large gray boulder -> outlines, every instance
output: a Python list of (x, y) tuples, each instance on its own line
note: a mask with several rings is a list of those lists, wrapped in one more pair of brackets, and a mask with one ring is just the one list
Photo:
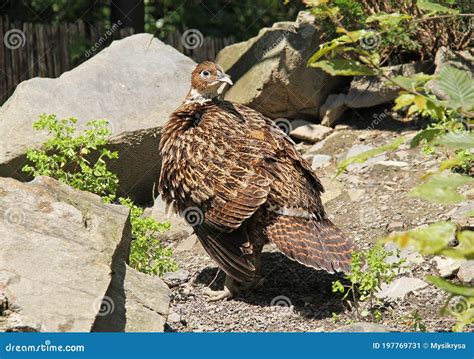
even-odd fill
[[(162, 331), (169, 303), (169, 290), (161, 280), (138, 273), (126, 266), (130, 250), (131, 232), (128, 208), (116, 205), (104, 204), (99, 196), (76, 190), (48, 177), (38, 177), (33, 182), (23, 183), (11, 178), (0, 178), (0, 331), (86, 331), (147, 330)], [(117, 325), (118, 320), (110, 320), (111, 315), (122, 317), (121, 325)]]
[(307, 67), (307, 61), (321, 43), (321, 32), (315, 24), (315, 18), (306, 12), (301, 12), (296, 22), (277, 22), (270, 28), (263, 28), (257, 36), (246, 41), (229, 46), (220, 51), (217, 57), (217, 61), (233, 79), (234, 85), (227, 91), (225, 98), (232, 101), (239, 102), (254, 108), (272, 118), (282, 117), (287, 118), (303, 117), (318, 118), (319, 114), (319, 108), (331, 92), (338, 90), (344, 80), (338, 77), (332, 77), (319, 69)]
[(113, 166), (119, 171), (121, 195), (126, 195), (140, 201), (151, 199), (153, 183), (157, 178), (160, 167), (160, 158), (158, 154), (159, 130), (170, 114), (182, 101), (190, 87), (190, 74), (195, 65), (193, 61), (167, 45), (147, 34), (137, 34), (112, 43), (109, 47), (76, 68), (55, 79), (43, 78), (36, 78), (20, 83), (13, 95), (0, 109), (0, 176), (13, 177), (22, 180), (30, 179), (20, 170), (24, 163), (27, 148), (40, 146), (46, 136), (34, 130), (32, 125), (42, 113), (53, 113), (61, 117), (78, 117), (79, 128), (83, 128), (86, 121), (93, 119), (107, 119), (111, 124), (114, 136), (112, 140), (113, 146), (120, 151), (120, 157)]

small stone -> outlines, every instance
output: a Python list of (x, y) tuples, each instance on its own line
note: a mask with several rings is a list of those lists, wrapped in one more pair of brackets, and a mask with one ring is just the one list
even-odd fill
[(327, 98), (325, 103), (320, 107), (319, 113), (321, 120), (321, 124), (326, 126), (330, 126), (330, 127), (334, 126), (347, 107), (345, 104), (345, 100), (346, 94), (330, 94)]
[(181, 317), (178, 313), (174, 312), (173, 312), (169, 314), (168, 317), (167, 321), (170, 323), (177, 323), (181, 322)]
[(337, 329), (336, 328), (335, 332), (389, 332), (394, 330), (386, 326), (379, 324), (367, 322), (357, 322)]
[(436, 264), (437, 269), (441, 277), (446, 278), (451, 277), (456, 274), (460, 267), (467, 260), (463, 259), (455, 259), (447, 257), (440, 256), (436, 256), (432, 259)]
[(388, 224), (387, 229), (388, 231), (392, 231), (396, 230), (403, 229), (404, 225), (404, 223), (402, 222), (392, 222)]
[[(405, 259), (405, 264), (412, 264), (419, 265), (424, 263), (424, 258), (417, 252), (409, 248), (399, 249), (396, 244), (390, 243), (385, 244), (384, 249), (389, 252), (392, 252), (393, 254), (385, 258), (385, 263), (390, 264), (398, 262), (401, 259)], [(406, 272), (403, 267), (400, 272)]]
[(457, 277), (464, 283), (473, 284), (474, 282), (474, 260), (469, 260), (461, 265), (458, 272)]
[(334, 127), (334, 128), (336, 131), (347, 130), (351, 129), (351, 127), (349, 125), (345, 124), (339, 124)]
[[(369, 167), (382, 161), (386, 161), (386, 155), (383, 153), (373, 157), (369, 158), (368, 160), (362, 163), (352, 163), (346, 168), (350, 171), (357, 172), (366, 167)], [(351, 147), (343, 158), (343, 159), (347, 159), (368, 151), (374, 149), (374, 147), (362, 144), (358, 144)]]
[(163, 275), (163, 280), (168, 286), (173, 287), (186, 282), (188, 281), (190, 274), (187, 270), (181, 269), (175, 272), (168, 272)]
[(324, 167), (328, 165), (332, 157), (327, 155), (324, 155), (318, 154), (314, 156), (312, 160), (312, 169), (316, 169)]
[(381, 285), (381, 289), (376, 293), (376, 297), (390, 301), (403, 300), (407, 294), (424, 288), (428, 286), (428, 284), (422, 280), (414, 277), (401, 277), (392, 282), (388, 284), (384, 283)]
[(308, 124), (306, 125), (300, 126), (291, 131), (290, 135), (295, 138), (306, 142), (315, 143), (322, 140), (334, 130), (328, 127), (317, 124)]
[(386, 161), (381, 161), (377, 163), (384, 166), (393, 167), (406, 167), (410, 165), (406, 162), (390, 160), (384, 160)]
[(395, 152), (395, 155), (401, 160), (406, 160), (408, 157), (409, 153), (406, 151), (397, 151), (399, 152)]
[(179, 252), (188, 251), (192, 249), (197, 242), (198, 240), (196, 236), (195, 235), (191, 235), (180, 243), (176, 248), (175, 252)]
[(352, 202), (357, 202), (364, 197), (365, 193), (366, 192), (362, 189), (350, 189), (349, 191), (348, 189), (348, 194)]

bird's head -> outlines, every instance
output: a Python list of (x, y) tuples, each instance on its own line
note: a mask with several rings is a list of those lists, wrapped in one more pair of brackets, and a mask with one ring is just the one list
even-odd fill
[(205, 61), (197, 65), (192, 73), (191, 82), (191, 90), (188, 96), (188, 100), (202, 101), (215, 98), (220, 94), (220, 90), (227, 84), (231, 85), (233, 84), (229, 76), (225, 74), (223, 68), (219, 65), (209, 61)]

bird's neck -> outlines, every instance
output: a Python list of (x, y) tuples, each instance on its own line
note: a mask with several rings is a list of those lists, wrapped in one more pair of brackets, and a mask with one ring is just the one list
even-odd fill
[(213, 92), (207, 92), (204, 90), (198, 90), (194, 88), (191, 88), (185, 99), (185, 103), (189, 104), (190, 103), (196, 103), (203, 104), (210, 101), (218, 95)]

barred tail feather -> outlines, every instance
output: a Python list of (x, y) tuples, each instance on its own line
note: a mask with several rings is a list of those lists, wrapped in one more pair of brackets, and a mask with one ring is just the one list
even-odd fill
[(318, 269), (322, 269), (331, 273), (336, 272), (348, 272), (350, 268), (352, 245), (348, 238), (328, 219), (304, 218), (288, 216), (279, 216), (274, 223), (267, 227), (267, 234), (270, 241), (274, 242), (281, 251), (290, 258), (308, 266)]

